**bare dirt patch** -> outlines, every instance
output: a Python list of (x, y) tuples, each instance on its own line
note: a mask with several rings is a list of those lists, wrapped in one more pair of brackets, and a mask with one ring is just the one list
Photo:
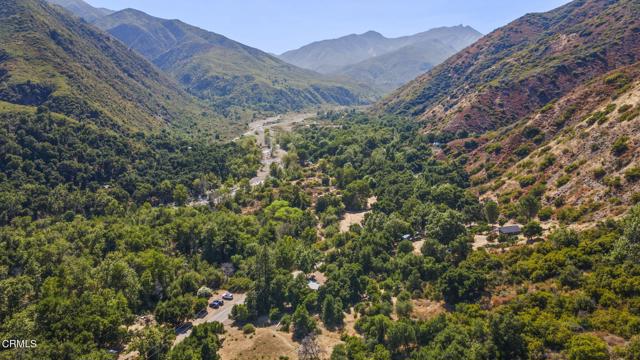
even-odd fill
[(412, 317), (422, 320), (426, 320), (431, 319), (447, 311), (446, 310), (443, 302), (439, 302), (426, 299), (416, 299), (412, 300), (413, 306), (413, 310)]
[[(366, 214), (371, 212), (371, 210), (367, 210), (367, 211), (355, 213), (346, 213), (344, 217), (340, 222), (339, 226), (340, 232), (345, 232), (349, 231), (350, 226), (356, 224), (362, 224), (364, 220)], [(369, 209), (377, 202), (377, 197), (373, 196), (367, 199), (367, 205)]]
[[(277, 330), (277, 325), (273, 325), (266, 327), (257, 327), (255, 334), (245, 334), (237, 327), (232, 326), (226, 327), (227, 331), (224, 336), (223, 346), (219, 351), (222, 360), (277, 360), (285, 356), (292, 360), (299, 359), (297, 354), (300, 344), (292, 339), (292, 334)], [(341, 343), (340, 336), (340, 331), (330, 331), (325, 328), (318, 322), (320, 333), (317, 337), (318, 344), (324, 352), (324, 358), (327, 360), (336, 344)], [(347, 314), (344, 331), (348, 331), (348, 327), (355, 322), (352, 315)]]

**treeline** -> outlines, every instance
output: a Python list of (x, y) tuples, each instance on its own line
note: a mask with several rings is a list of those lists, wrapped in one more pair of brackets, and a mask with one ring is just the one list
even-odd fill
[(133, 134), (122, 131), (112, 131), (97, 127), (90, 122), (79, 122), (57, 114), (42, 111), (38, 113), (16, 112), (3, 112), (0, 116), (0, 148), (2, 152), (0, 164), (0, 224), (6, 224), (18, 216), (37, 218), (51, 215), (71, 217), (75, 214), (90, 216), (117, 213), (130, 206), (148, 202), (154, 205), (173, 203), (184, 204), (189, 198), (201, 196), (208, 190), (217, 188), (226, 181), (252, 176), (258, 167), (260, 154), (255, 144), (249, 140), (224, 144), (187, 139), (164, 131), (154, 134), (139, 132)]

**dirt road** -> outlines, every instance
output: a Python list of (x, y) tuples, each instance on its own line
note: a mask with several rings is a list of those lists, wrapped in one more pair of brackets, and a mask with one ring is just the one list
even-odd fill
[(271, 148), (265, 136), (265, 130), (276, 128), (286, 131), (290, 130), (295, 125), (301, 123), (305, 120), (314, 116), (312, 113), (307, 113), (297, 114), (293, 114), (281, 115), (253, 122), (249, 124), (249, 130), (243, 136), (256, 136), (258, 145), (262, 150), (262, 164), (255, 177), (250, 180), (250, 186), (256, 186), (261, 184), (269, 177), (269, 170), (272, 163), (276, 163), (280, 164), (287, 152), (281, 149), (277, 144)]

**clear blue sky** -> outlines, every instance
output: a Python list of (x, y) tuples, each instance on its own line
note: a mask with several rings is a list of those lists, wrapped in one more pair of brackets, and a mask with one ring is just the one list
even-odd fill
[(547, 11), (568, 2), (567, 0), (85, 0), (92, 5), (117, 10), (129, 7), (138, 9), (161, 18), (178, 19), (263, 50), (278, 54), (314, 41), (339, 37), (344, 35), (375, 30), (388, 37), (407, 35), (427, 30), (437, 26), (470, 25), (485, 34), (529, 12)]

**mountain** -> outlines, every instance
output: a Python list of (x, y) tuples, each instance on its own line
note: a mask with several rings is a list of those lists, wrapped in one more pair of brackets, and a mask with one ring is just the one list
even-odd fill
[(262, 51), (242, 44), (215, 33), (192, 26), (178, 20), (167, 20), (154, 17), (135, 9), (125, 9), (95, 20), (94, 25), (108, 32), (128, 46), (141, 54), (176, 79), (193, 94), (203, 99), (210, 100), (223, 111), (236, 107), (273, 111), (299, 110), (304, 107), (328, 104), (348, 105), (361, 104), (365, 101), (362, 95), (369, 90), (290, 65)]
[(382, 34), (374, 31), (370, 31), (362, 34), (353, 34), (336, 39), (326, 40), (315, 42), (304, 46), (298, 49), (285, 52), (279, 56), (283, 60), (300, 67), (316, 71), (322, 73), (330, 73), (338, 70), (346, 66), (392, 51), (396, 48), (389, 39), (385, 38)]
[(640, 61), (632, 65), (620, 68), (580, 85), (540, 111), (535, 112), (512, 126), (471, 139), (460, 139), (447, 144), (453, 156), (464, 156), (468, 159), (466, 167), (472, 175), (472, 181), (483, 197), (497, 199), (503, 204), (513, 203), (522, 193), (535, 192), (540, 195), (543, 208), (555, 211), (557, 222), (566, 224), (576, 222), (595, 222), (604, 218), (621, 215), (640, 200)]
[(406, 46), (394, 51), (339, 69), (335, 73), (376, 88), (387, 93), (414, 79), (447, 59), (459, 50), (438, 40), (427, 40)]
[(402, 115), (420, 122), (430, 141), (444, 144), (433, 148), (442, 155), (463, 162), (476, 192), (486, 199), (495, 199), (503, 208), (506, 217), (517, 217), (520, 198), (530, 193), (540, 200), (540, 206), (556, 223), (594, 222), (606, 217), (621, 215), (640, 200), (640, 1), (581, 0), (573, 2), (546, 13), (527, 15), (488, 35), (427, 73), (406, 85), (374, 106), (373, 112)]
[(102, 8), (96, 8), (92, 6), (81, 0), (47, 0), (48, 2), (62, 7), (70, 11), (76, 15), (88, 22), (91, 22), (97, 19), (110, 14), (114, 12), (108, 9)]
[(106, 34), (63, 10), (52, 7), (39, 0), (3, 0), (0, 14), (0, 101), (44, 109), (74, 118), (112, 128), (143, 130), (157, 130), (167, 126), (187, 128), (196, 123), (209, 125), (223, 133), (229, 132), (229, 127), (218, 117), (211, 116), (211, 111), (146, 60)]
[(567, 94), (575, 88), (619, 67), (635, 63), (640, 57), (640, 2), (632, 0), (611, 1), (605, 0), (582, 0), (575, 1), (547, 13), (529, 14), (491, 33), (426, 74), (409, 83), (377, 104), (376, 111), (416, 117), (425, 122), (425, 128), (454, 133), (460, 130), (480, 133), (512, 124)]
[(379, 33), (371, 31), (358, 35), (350, 35), (336, 39), (316, 42), (282, 54), (280, 58), (294, 65), (323, 73), (344, 76), (357, 82), (370, 85), (384, 92), (392, 90), (420, 75), (480, 38), (481, 34), (469, 26), (454, 26), (437, 28), (410, 36), (395, 38), (387, 38)]

